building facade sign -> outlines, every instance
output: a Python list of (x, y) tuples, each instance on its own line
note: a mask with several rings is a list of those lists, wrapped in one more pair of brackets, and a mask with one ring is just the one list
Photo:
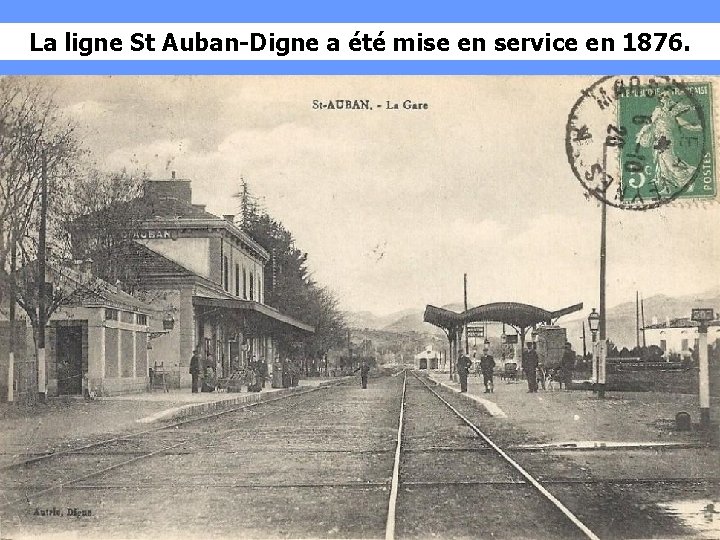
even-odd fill
[(134, 231), (131, 236), (134, 239), (139, 239), (143, 240), (152, 239), (167, 239), (176, 240), (178, 237), (177, 231), (168, 229), (139, 229)]

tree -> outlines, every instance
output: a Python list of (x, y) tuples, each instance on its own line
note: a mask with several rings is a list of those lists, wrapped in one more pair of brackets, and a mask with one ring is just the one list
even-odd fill
[(346, 332), (345, 320), (334, 295), (329, 289), (318, 284), (312, 278), (307, 267), (308, 254), (297, 248), (292, 233), (261, 208), (249, 194), (247, 185), (244, 181), (241, 195), (241, 227), (271, 254), (271, 259), (266, 268), (265, 275), (265, 302), (282, 312), (315, 327), (315, 333), (303, 338), (305, 353), (315, 359), (322, 358), (330, 349), (343, 343)]
[[(50, 221), (47, 217), (58, 208), (62, 197), (50, 199), (46, 193), (60, 193), (62, 184), (71, 177), (80, 151), (71, 124), (63, 119), (49, 93), (38, 83), (22, 78), (0, 78), (0, 299), (9, 303), (10, 339), (9, 374), (11, 377), (14, 352), (15, 306), (16, 302), (27, 314), (32, 324), (38, 359), (38, 389), (43, 396), (44, 388), (44, 328), (50, 314), (59, 304), (56, 296), (46, 294), (46, 260), (58, 253), (57, 221)], [(12, 399), (13, 380), (8, 380), (8, 398)]]

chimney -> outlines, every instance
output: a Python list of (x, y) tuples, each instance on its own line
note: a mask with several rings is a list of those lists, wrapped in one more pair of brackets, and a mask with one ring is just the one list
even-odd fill
[(192, 199), (191, 180), (177, 179), (173, 170), (171, 180), (146, 180), (144, 184), (144, 196), (151, 199), (160, 200), (176, 199), (190, 204)]
[(223, 215), (223, 218), (229, 222), (232, 223), (234, 223), (234, 219), (235, 215), (233, 214), (225, 214), (227, 215)]

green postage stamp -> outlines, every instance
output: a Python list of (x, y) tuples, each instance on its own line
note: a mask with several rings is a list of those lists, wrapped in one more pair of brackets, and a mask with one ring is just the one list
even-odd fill
[(619, 208), (641, 210), (655, 207), (675, 201), (700, 200), (715, 200), (717, 196), (716, 161), (714, 134), (713, 88), (710, 81), (681, 81), (662, 76), (609, 77), (601, 78), (583, 91), (569, 114), (566, 135), (566, 148), (569, 162), (575, 175), (589, 194)]
[(640, 88), (618, 93), (618, 125), (626, 128), (625, 143), (620, 154), (622, 200), (626, 202), (643, 199), (650, 200), (660, 197), (695, 198), (713, 198), (716, 194), (714, 155), (712, 151), (713, 136), (712, 89), (710, 83), (686, 83), (681, 87), (668, 85)]

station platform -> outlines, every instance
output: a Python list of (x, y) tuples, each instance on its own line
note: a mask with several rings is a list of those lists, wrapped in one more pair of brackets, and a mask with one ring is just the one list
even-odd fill
[[(681, 444), (699, 442), (707, 438), (697, 431), (680, 431), (676, 430), (675, 415), (680, 412), (689, 412), (693, 423), (699, 423), (699, 403), (697, 395), (656, 392), (606, 392), (605, 399), (600, 399), (590, 390), (540, 390), (536, 393), (528, 393), (527, 382), (523, 380), (507, 382), (495, 377), (494, 393), (486, 393), (480, 377), (473, 374), (469, 376), (466, 398), (475, 401), (484, 408), (487, 414), (526, 432), (529, 439), (544, 441), (549, 444), (566, 445), (601, 445), (625, 444), (632, 445), (671, 442)], [(429, 379), (459, 394), (459, 382), (451, 381), (448, 373), (429, 373)], [(711, 403), (711, 418), (717, 432), (717, 423), (720, 418), (720, 401), (714, 398)]]
[(0, 467), (8, 465), (23, 458), (56, 450), (75, 447), (80, 441), (108, 438), (114, 435), (148, 429), (158, 422), (169, 421), (231, 407), (245, 403), (253, 403), (285, 394), (342, 382), (346, 377), (329, 378), (311, 378), (300, 380), (297, 387), (286, 389), (275, 389), (268, 385), (261, 392), (217, 393), (192, 393), (190, 388), (171, 390), (167, 392), (161, 390), (88, 400), (80, 398), (52, 398), (48, 403), (25, 407), (17, 404), (0, 404), (0, 429), (3, 435), (0, 439)]

